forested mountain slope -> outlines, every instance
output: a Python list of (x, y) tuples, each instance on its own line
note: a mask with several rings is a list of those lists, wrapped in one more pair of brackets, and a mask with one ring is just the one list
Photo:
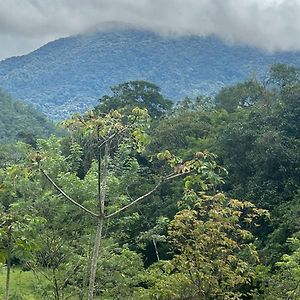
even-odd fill
[(65, 118), (70, 112), (83, 111), (96, 104), (99, 97), (108, 92), (110, 86), (126, 81), (139, 79), (150, 81), (160, 86), (164, 95), (172, 99), (179, 99), (188, 95), (215, 94), (222, 86), (236, 83), (254, 75), (262, 76), (271, 63), (285, 63), (300, 66), (300, 53), (290, 52), (270, 54), (253, 48), (235, 45), (229, 45), (215, 38), (185, 37), (163, 37), (147, 31), (116, 29), (75, 36), (56, 40), (25, 56), (11, 58), (0, 62), (0, 85), (17, 98), (30, 102), (49, 116), (55, 119)]
[(27, 142), (31, 139), (37, 137), (44, 137), (48, 136), (56, 130), (53, 123), (47, 120), (47, 118), (41, 113), (37, 111), (31, 105), (25, 104), (19, 101), (14, 100), (11, 96), (4, 92), (0, 88), (0, 143), (6, 142), (10, 142), (18, 138), (26, 141)]
[(122, 84), (112, 90), (112, 97), (104, 97), (94, 110), (82, 115), (76, 115), (63, 123), (69, 134), (39, 140), (34, 144), (0, 145), (0, 263), (0, 298), (19, 299), (84, 299), (87, 293), (90, 299), (136, 299), (153, 300), (153, 295), (158, 299), (207, 299), (300, 300), (299, 276), (300, 272), (300, 151), (300, 68), (278, 64), (270, 67), (268, 83), (251, 79), (223, 89), (215, 96), (215, 104), (209, 102), (209, 97), (186, 98), (170, 108), (170, 102), (161, 95), (158, 87), (142, 81)]

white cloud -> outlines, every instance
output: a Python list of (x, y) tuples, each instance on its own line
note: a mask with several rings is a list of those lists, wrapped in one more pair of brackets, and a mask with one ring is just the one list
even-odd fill
[(272, 51), (277, 50), (300, 50), (300, 0), (84, 0), (0, 0), (0, 39), (1, 43), (0, 58), (30, 51), (42, 44), (53, 39), (83, 32), (89, 29), (107, 22), (123, 22), (132, 24), (138, 27), (142, 27), (162, 33), (169, 33), (181, 35), (191, 34), (200, 36), (215, 35), (229, 41), (243, 43)]

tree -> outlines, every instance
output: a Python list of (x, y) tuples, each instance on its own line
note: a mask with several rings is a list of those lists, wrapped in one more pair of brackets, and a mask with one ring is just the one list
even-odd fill
[[(66, 199), (92, 217), (96, 219), (96, 233), (90, 267), (88, 299), (93, 299), (97, 265), (103, 233), (103, 227), (105, 222), (132, 206), (138, 203), (158, 190), (163, 183), (175, 178), (183, 176), (187, 173), (194, 171), (200, 171), (200, 163), (204, 155), (197, 157), (193, 160), (183, 162), (173, 156), (168, 152), (162, 153), (159, 157), (167, 161), (170, 166), (166, 169), (170, 172), (162, 174), (152, 179), (154, 182), (151, 189), (130, 202), (126, 196), (127, 205), (123, 202), (115, 203), (111, 199), (107, 199), (108, 194), (108, 183), (110, 168), (114, 151), (128, 145), (137, 151), (141, 151), (144, 144), (148, 141), (144, 130), (147, 128), (149, 119), (147, 111), (144, 109), (134, 108), (131, 115), (123, 115), (118, 111), (115, 110), (103, 116), (98, 116), (91, 112), (84, 117), (77, 116), (66, 122), (66, 126), (71, 130), (81, 130), (87, 135), (94, 136), (98, 144), (97, 177), (97, 187), (98, 191), (97, 196), (97, 202), (93, 204), (91, 208), (84, 205), (70, 196), (52, 179), (43, 166), (47, 164), (47, 159), (43, 160), (43, 153), (37, 153), (35, 157), (35, 161), (42, 173), (56, 190)], [(180, 169), (176, 167), (179, 162), (182, 166)]]
[(254, 271), (253, 266), (258, 262), (258, 255), (253, 244), (254, 238), (245, 225), (255, 222), (255, 219), (262, 217), (266, 212), (262, 210), (256, 209), (254, 205), (249, 202), (226, 198), (223, 194), (219, 193), (213, 196), (202, 195), (198, 196), (194, 195), (194, 206), (190, 209), (186, 209), (179, 212), (171, 223), (169, 230), (170, 241), (175, 249), (175, 257), (172, 261), (172, 266), (184, 279), (185, 284), (189, 286), (189, 291), (190, 298), (197, 299), (240, 299), (243, 293), (242, 289), (243, 285), (248, 285), (251, 280), (254, 276)]
[(255, 207), (252, 203), (229, 198), (222, 193), (214, 191), (223, 180), (219, 173), (225, 171), (212, 161), (204, 162), (201, 167), (204, 171), (199, 174), (188, 175), (185, 179), (185, 196), (179, 203), (181, 209), (175, 216), (169, 225), (168, 238), (174, 252), (174, 257), (171, 261), (160, 262), (151, 268), (147, 280), (149, 286), (148, 290), (140, 290), (141, 299), (241, 299), (250, 287), (250, 283), (255, 274), (254, 267), (258, 261), (258, 254), (254, 245), (254, 237), (250, 230), (252, 226), (259, 226), (261, 220), (268, 215), (267, 211)]
[(219, 92), (215, 98), (216, 107), (225, 109), (229, 112), (233, 112), (239, 107), (248, 107), (252, 105), (258, 101), (262, 101), (268, 92), (264, 88), (258, 81), (254, 80), (250, 80), (242, 83), (238, 83), (237, 85), (229, 87), (225, 87)]
[(270, 274), (270, 272), (261, 272), (260, 276), (263, 278), (261, 286), (261, 290), (263, 291), (262, 297), (256, 296), (258, 297), (254, 299), (259, 299), (274, 300), (272, 299), (283, 300), (285, 299), (290, 300), (295, 300), (299, 299), (300, 295), (300, 241), (296, 234), (294, 237), (288, 239), (287, 243), (288, 242), (291, 253), (283, 255), (280, 261), (277, 262), (275, 266), (275, 274)]
[(0, 261), (6, 262), (6, 266), (7, 272), (6, 277), (5, 300), (9, 300), (10, 286), (10, 274), (13, 258), (22, 259), (28, 253), (37, 248), (34, 240), (34, 235), (42, 222), (44, 222), (44, 219), (36, 216), (32, 203), (28, 201), (31, 184), (28, 178), (30, 174), (29, 170), (26, 167), (22, 166), (13, 165), (0, 170), (0, 202), (1, 206), (0, 217)]
[(289, 85), (293, 85), (294, 84), (299, 83), (300, 77), (300, 69), (296, 67), (283, 64), (273, 64), (270, 69), (267, 80), (267, 85), (272, 85), (279, 88), (280, 89), (282, 89)]
[[(209, 197), (203, 197), (200, 203), (196, 203), (195, 210), (190, 211), (186, 210), (177, 214), (172, 224), (170, 235), (175, 246), (179, 252), (175, 257), (173, 264), (180, 273), (184, 274), (191, 289), (191, 294), (198, 299), (240, 299), (243, 294), (243, 289), (249, 289), (249, 283), (254, 276), (254, 267), (258, 260), (258, 255), (253, 244), (254, 237), (249, 231), (241, 227), (239, 218), (244, 218), (247, 220), (241, 222), (253, 222), (253, 216), (261, 216), (262, 212), (254, 209), (254, 214), (244, 212), (255, 207), (252, 204), (234, 199), (226, 199), (223, 194), (219, 194)], [(189, 237), (184, 242), (180, 237), (185, 236), (191, 232)]]
[(125, 109), (128, 113), (135, 107), (147, 108), (150, 116), (155, 119), (160, 117), (166, 113), (172, 106), (172, 102), (161, 95), (160, 88), (154, 84), (146, 81), (130, 81), (118, 85), (111, 88), (112, 96), (105, 95), (100, 99), (100, 103), (95, 109), (96, 112), (104, 113), (108, 113), (112, 110), (121, 109)]

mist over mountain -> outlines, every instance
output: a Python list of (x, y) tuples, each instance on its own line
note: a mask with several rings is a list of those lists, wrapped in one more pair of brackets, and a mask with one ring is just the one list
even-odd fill
[(153, 82), (162, 88), (162, 93), (171, 99), (176, 100), (189, 96), (195, 96), (201, 94), (215, 94), (221, 87), (239, 82), (253, 76), (264, 77), (268, 68), (272, 63), (284, 63), (300, 66), (300, 52), (284, 52), (270, 53), (254, 48), (238, 45), (227, 44), (214, 37), (174, 36), (163, 36), (144, 30), (130, 29), (113, 29), (59, 39), (50, 43), (27, 55), (10, 58), (0, 62), (0, 86), (17, 98), (31, 103), (54, 120), (65, 118), (74, 112), (81, 112), (95, 105), (100, 97), (109, 91), (109, 87), (130, 80), (145, 80)]

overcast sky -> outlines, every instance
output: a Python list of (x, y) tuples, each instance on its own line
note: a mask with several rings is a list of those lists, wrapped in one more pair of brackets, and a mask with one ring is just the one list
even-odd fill
[(205, 36), (214, 34), (229, 42), (236, 42), (258, 47), (271, 51), (284, 50), (300, 50), (300, 0), (0, 0), (0, 59), (29, 52), (54, 39), (87, 31), (91, 28), (101, 27), (104, 22), (124, 22), (165, 34), (192, 35)]

